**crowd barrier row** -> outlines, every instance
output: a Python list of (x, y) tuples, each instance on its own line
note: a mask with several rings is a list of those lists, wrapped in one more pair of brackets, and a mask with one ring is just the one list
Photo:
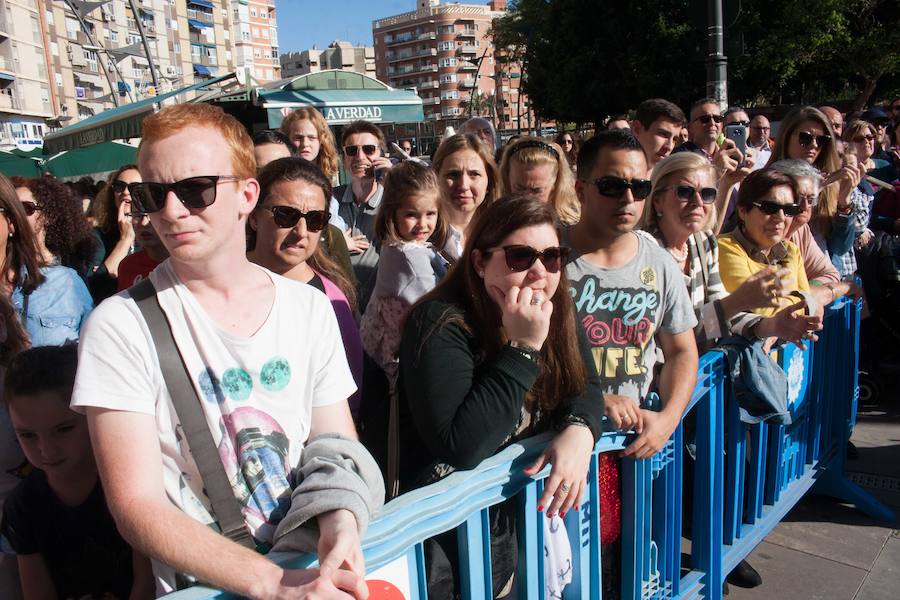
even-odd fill
[[(769, 533), (809, 489), (852, 503), (869, 515), (889, 522), (894, 514), (844, 477), (846, 446), (856, 413), (860, 305), (843, 299), (828, 307), (819, 341), (802, 350), (787, 344), (776, 353), (788, 379), (788, 404), (792, 418), (791, 425), (742, 424), (736, 402), (729, 402), (730, 386), (721, 352), (712, 351), (701, 357), (696, 389), (680, 426), (660, 453), (648, 460), (622, 460), (621, 598), (625, 600), (721, 598), (723, 578)], [(373, 600), (426, 599), (423, 540), (454, 528), (459, 538), (462, 598), (474, 600), (491, 596), (490, 549), (488, 527), (488, 508), (514, 496), (518, 501), (520, 547), (515, 596), (531, 600), (543, 598), (543, 515), (536, 508), (549, 467), (532, 479), (521, 471), (538, 457), (548, 437), (543, 435), (508, 447), (470, 471), (453, 473), (444, 480), (403, 495), (388, 503), (371, 524), (362, 542)], [(598, 478), (598, 455), (623, 449), (634, 435), (611, 431), (602, 435), (592, 453), (585, 501), (580, 511), (569, 511), (564, 520), (572, 548), (572, 582), (565, 589), (563, 599), (600, 599), (602, 586)], [(168, 596), (174, 600), (229, 598), (229, 594), (198, 586)], [(689, 418), (695, 449), (691, 477), (685, 479), (684, 423)], [(272, 559), (287, 566), (304, 567), (316, 564), (313, 556), (272, 555)], [(690, 525), (683, 531), (682, 514)], [(682, 485), (692, 480), (691, 491)]]

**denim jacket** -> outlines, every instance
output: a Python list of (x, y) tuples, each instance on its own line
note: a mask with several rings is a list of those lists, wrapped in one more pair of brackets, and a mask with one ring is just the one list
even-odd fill
[(12, 302), (24, 322), (33, 347), (41, 346), (60, 345), (71, 340), (78, 340), (81, 326), (93, 307), (92, 299), (84, 282), (73, 269), (58, 265), (51, 265), (40, 269), (46, 280), (31, 293), (28, 300), (27, 315), (25, 315), (24, 295), (20, 287), (13, 289)]

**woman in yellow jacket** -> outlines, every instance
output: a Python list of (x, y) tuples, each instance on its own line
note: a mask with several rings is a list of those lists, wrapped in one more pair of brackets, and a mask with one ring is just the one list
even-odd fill
[(772, 306), (752, 310), (759, 315), (771, 316), (788, 306), (796, 309), (795, 317), (807, 319), (807, 339), (816, 339), (814, 332), (822, 327), (819, 308), (809, 293), (810, 289), (799, 248), (785, 238), (792, 218), (798, 214), (801, 208), (796, 201), (797, 196), (796, 185), (791, 177), (767, 168), (751, 173), (742, 184), (737, 206), (740, 225), (735, 230), (718, 238), (720, 274), (726, 288), (730, 293), (751, 277), (765, 278), (764, 286), (772, 297)]

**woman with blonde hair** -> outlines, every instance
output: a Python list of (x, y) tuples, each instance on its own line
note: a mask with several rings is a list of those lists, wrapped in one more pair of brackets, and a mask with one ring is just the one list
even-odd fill
[(749, 311), (778, 306), (777, 295), (772, 294), (789, 274), (785, 269), (765, 268), (749, 276), (729, 294), (723, 284), (719, 270), (719, 249), (716, 237), (711, 228), (715, 223), (716, 173), (712, 164), (701, 155), (689, 152), (672, 154), (658, 163), (653, 171), (651, 192), (645, 204), (640, 227), (654, 237), (680, 266), (698, 321), (695, 331), (698, 346), (701, 350), (712, 346), (718, 338), (734, 334), (753, 339), (773, 337), (789, 340), (800, 340), (807, 331), (806, 322), (792, 315), (792, 311), (783, 310), (770, 317), (762, 317)]
[(469, 226), (476, 214), (484, 209), (503, 194), (502, 184), (497, 166), (488, 149), (478, 137), (473, 134), (457, 134), (445, 139), (438, 148), (433, 159), (433, 168), (445, 193), (445, 215), (449, 228), (446, 250), (454, 258), (458, 258), (461, 254)]
[[(334, 137), (324, 117), (317, 109), (310, 107), (303, 107), (293, 111), (282, 121), (281, 130), (290, 140), (296, 149), (298, 156), (315, 164), (329, 180), (335, 186), (339, 167), (339, 160)], [(346, 231), (347, 225), (338, 213), (338, 201), (332, 197), (329, 201), (329, 211), (331, 215), (331, 225), (339, 227), (342, 231)]]
[(564, 224), (570, 225), (577, 223), (580, 217), (580, 208), (575, 191), (573, 174), (564, 152), (556, 143), (543, 141), (532, 137), (521, 137), (511, 144), (504, 151), (500, 169), (501, 176), (505, 189), (514, 194), (531, 194), (543, 202), (549, 202), (557, 212)]
[(824, 179), (820, 196), (809, 224), (820, 245), (831, 257), (842, 276), (852, 274), (857, 267), (852, 248), (855, 215), (861, 210), (862, 196), (856, 189), (863, 173), (855, 156), (845, 155), (843, 163), (838, 150), (838, 142), (829, 119), (818, 109), (808, 106), (792, 110), (780, 124), (775, 146), (767, 166), (783, 159), (797, 159), (806, 161), (820, 171)]

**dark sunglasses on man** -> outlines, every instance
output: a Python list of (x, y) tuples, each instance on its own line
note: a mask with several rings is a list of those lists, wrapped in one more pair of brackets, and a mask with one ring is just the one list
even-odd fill
[(569, 247), (549, 247), (541, 251), (526, 245), (509, 245), (498, 249), (481, 251), (486, 258), (498, 250), (503, 250), (505, 254), (505, 260), (508, 268), (513, 272), (522, 272), (528, 270), (539, 258), (548, 273), (559, 273), (570, 251)]
[(604, 176), (593, 181), (585, 180), (581, 180), (587, 183), (592, 183), (596, 186), (598, 193), (604, 196), (615, 198), (621, 198), (627, 190), (631, 189), (634, 198), (638, 200), (643, 200), (648, 197), (652, 188), (652, 181), (645, 179), (640, 179), (636, 178), (629, 181), (623, 178), (612, 176)]
[(705, 114), (695, 118), (695, 121), (698, 121), (706, 125), (710, 124), (714, 120), (716, 124), (724, 122), (724, 117), (720, 115), (712, 114)]
[(798, 140), (801, 145), (808, 148), (815, 141), (818, 147), (823, 147), (832, 141), (832, 137), (828, 135), (814, 135), (810, 132), (806, 131), (798, 131)]
[(343, 150), (346, 156), (351, 157), (356, 157), (360, 149), (362, 150), (365, 155), (370, 157), (376, 154), (378, 147), (375, 145), (368, 144), (364, 145), (349, 145), (344, 147)]
[(315, 210), (303, 212), (296, 208), (288, 206), (263, 206), (262, 209), (267, 210), (272, 213), (275, 225), (280, 228), (292, 228), (297, 225), (301, 218), (306, 220), (306, 229), (311, 232), (319, 232), (325, 228), (330, 218), (330, 213), (325, 210)]
[(129, 183), (128, 188), (131, 195), (134, 211), (147, 214), (157, 212), (164, 208), (167, 196), (170, 191), (174, 193), (181, 203), (188, 209), (200, 209), (208, 207), (216, 201), (218, 183), (239, 181), (243, 178), (233, 176), (216, 176), (195, 176), (171, 183), (147, 182)]

